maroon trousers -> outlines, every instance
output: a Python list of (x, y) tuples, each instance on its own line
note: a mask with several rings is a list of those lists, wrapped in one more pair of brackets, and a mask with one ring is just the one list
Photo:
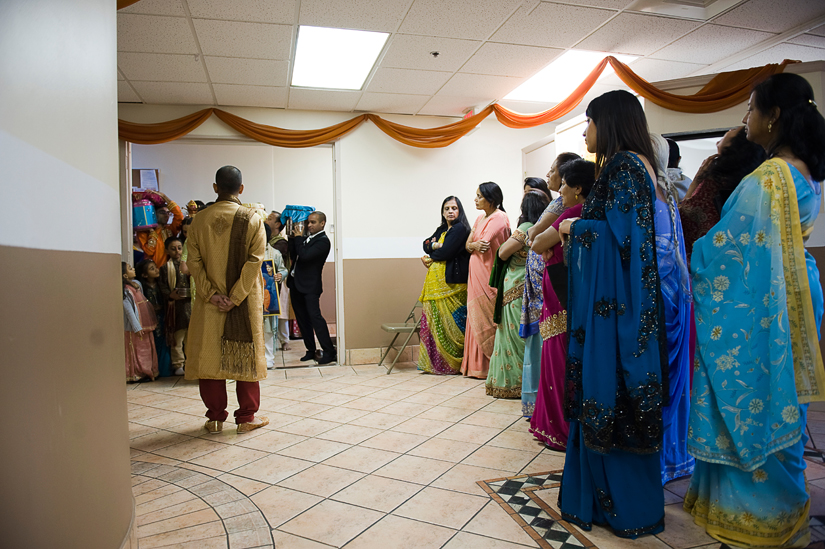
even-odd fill
[[(201, 398), (207, 408), (206, 417), (211, 421), (224, 421), (228, 418), (226, 384), (226, 380), (200, 379), (199, 386)], [(234, 413), (236, 424), (252, 422), (260, 404), (260, 390), (258, 381), (253, 382), (235, 381), (239, 408)]]

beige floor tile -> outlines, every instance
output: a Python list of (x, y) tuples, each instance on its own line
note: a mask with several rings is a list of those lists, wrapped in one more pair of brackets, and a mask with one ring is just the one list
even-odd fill
[(393, 401), (382, 399), (378, 399), (371, 396), (365, 396), (341, 405), (344, 407), (358, 409), (368, 411), (376, 411), (382, 409), (387, 406), (394, 403)]
[(683, 498), (667, 490), (663, 490), (664, 495), (664, 499), (665, 505), (677, 504), (678, 503), (683, 503)]
[(270, 530), (268, 526), (261, 526), (257, 528), (228, 533), (229, 545), (230, 549), (272, 548), (272, 539)]
[(467, 387), (451, 383), (452, 380), (448, 380), (443, 383), (430, 387), (423, 392), (444, 395), (452, 398), (453, 397), (458, 396), (470, 389), (472, 387)]
[(665, 522), (666, 526), (665, 531), (655, 536), (674, 549), (683, 549), (712, 543), (714, 540), (707, 534), (703, 528), (695, 524), (692, 517), (683, 509), (681, 504), (673, 504), (665, 507)]
[(348, 424), (337, 427), (318, 435), (318, 438), (340, 442), (354, 445), (358, 444), (379, 434), (384, 431), (380, 429), (370, 427)]
[(422, 419), (430, 419), (453, 422), (454, 423), (459, 421), (470, 415), (474, 411), (459, 408), (443, 406), (435, 406), (423, 412), (415, 417)]
[(167, 429), (170, 427), (190, 422), (194, 420), (193, 416), (176, 412), (167, 412), (162, 415), (157, 416), (136, 422), (161, 429)]
[(478, 398), (466, 396), (466, 391), (464, 394), (452, 398), (441, 403), (442, 406), (460, 408), (466, 410), (476, 411), (490, 404), (492, 399), (488, 397)]
[(216, 477), (220, 480), (240, 491), (247, 496), (250, 496), (263, 490), (269, 487), (269, 484), (237, 476), (232, 474), (227, 473)]
[(327, 498), (362, 478), (365, 474), (349, 470), (330, 466), (323, 464), (318, 464), (303, 471), (279, 483), (278, 485), (288, 488)]
[(393, 431), (432, 437), (452, 426), (452, 422), (429, 419), (412, 418), (390, 429)]
[(361, 443), (361, 446), (403, 453), (417, 446), (430, 438), (426, 436), (396, 432), (389, 430), (377, 435)]
[(481, 447), (477, 444), (451, 440), (447, 439), (432, 438), (409, 451), (409, 455), (442, 460), (457, 463)]
[(669, 482), (664, 486), (665, 489), (683, 498), (687, 492), (690, 482), (691, 477), (685, 477)]
[(449, 462), (407, 455), (404, 455), (375, 471), (375, 475), (427, 485), (451, 468), (453, 464)]
[(555, 452), (545, 449), (523, 468), (520, 472), (531, 473), (538, 473), (550, 471), (562, 470), (564, 467), (565, 454), (560, 452)]
[(186, 461), (203, 456), (209, 453), (227, 448), (226, 445), (198, 438), (187, 438), (186, 441), (159, 449), (153, 452), (164, 457)]
[(172, 545), (164, 546), (164, 549), (226, 549), (229, 547), (226, 534), (225, 533), (219, 536), (218, 536), (177, 543), (173, 543)]
[(153, 478), (146, 479), (146, 477), (140, 477), (142, 480), (141, 484), (133, 485), (132, 492), (133, 496), (136, 497), (149, 492), (168, 486), (167, 482)]
[(138, 437), (130, 440), (130, 447), (139, 450), (147, 452), (153, 452), (161, 448), (167, 447), (187, 440), (191, 440), (191, 437), (165, 431), (157, 431), (157, 432)]
[(371, 395), (382, 389), (375, 387), (365, 386), (360, 384), (351, 384), (338, 388), (333, 391), (334, 393), (360, 397)]
[(235, 475), (271, 484), (274, 484), (313, 465), (312, 462), (274, 454), (255, 462), (248, 464), (233, 471)]
[(319, 463), (351, 447), (348, 444), (313, 438), (283, 449), (278, 451), (278, 454), (309, 461)]
[(451, 395), (429, 392), (425, 390), (421, 392), (413, 394), (413, 395), (402, 400), (404, 402), (422, 405), (435, 406), (439, 405), (453, 397)]
[(269, 455), (265, 452), (242, 447), (230, 446), (230, 447), (219, 450), (198, 458), (190, 460), (191, 463), (227, 472), (254, 461)]
[(545, 449), (545, 446), (531, 435), (516, 431), (505, 430), (486, 444), (491, 446), (530, 451), (540, 451)]
[(486, 496), (486, 492), (478, 485), (478, 481), (514, 476), (517, 472), (492, 469), (462, 464), (458, 464), (430, 484), (434, 487), (478, 495)]
[(254, 495), (250, 498), (262, 512), (271, 527), (277, 527), (308, 509), (323, 500), (321, 497), (277, 486), (272, 486)]
[[(391, 387), (402, 383), (410, 379), (410, 375), (405, 373), (397, 372), (394, 369), (392, 375), (380, 375), (364, 380), (363, 385), (381, 388)], [(383, 367), (369, 366), (365, 366), (363, 367), (354, 367), (355, 370), (363, 369), (363, 371), (368, 373), (373, 372), (386, 373), (386, 371)]]
[(136, 522), (138, 526), (147, 525), (159, 521), (165, 520), (182, 515), (185, 515), (210, 508), (208, 504), (201, 499), (197, 498), (184, 502), (136, 517)]
[(290, 400), (301, 402), (307, 402), (314, 398), (321, 396), (326, 393), (309, 389), (300, 389), (300, 388), (280, 394), (278, 397)]
[(531, 452), (486, 446), (484, 446), (462, 461), (464, 464), (502, 470), (520, 470), (537, 456), (539, 452)]
[(326, 460), (324, 464), (365, 473), (371, 473), (395, 459), (402, 454), (394, 452), (360, 446), (355, 446), (336, 455)]
[(421, 485), (373, 475), (368, 475), (357, 482), (334, 494), (331, 499), (388, 513), (406, 501), (422, 489)]
[(464, 527), (463, 531), (523, 545), (535, 545), (532, 539), (496, 501), (489, 501), (485, 507)]
[(296, 405), (296, 401), (273, 396), (274, 397), (262, 398), (259, 407), (261, 410), (272, 411), (281, 411), (285, 408)]
[(522, 405), (520, 399), (495, 399), (483, 408), (481, 411), (511, 415), (518, 417), (522, 417)]
[(282, 525), (279, 529), (288, 533), (311, 539), (337, 547), (341, 547), (383, 517), (382, 513), (330, 500), (326, 500)]
[(264, 431), (260, 435), (250, 439), (238, 442), (237, 446), (273, 453), (308, 439), (308, 437), (289, 433), (285, 433), (278, 431), (268, 431), (259, 429), (248, 434), (253, 434), (259, 431)]
[(360, 397), (353, 395), (349, 395), (337, 393), (325, 393), (320, 396), (312, 399), (309, 402), (331, 406), (339, 406), (345, 403), (355, 400)]
[(480, 444), (484, 444), (499, 434), (502, 430), (495, 428), (458, 423), (438, 434), (436, 437)]
[(145, 492), (139, 495), (135, 496), (135, 504), (139, 505), (173, 494), (182, 490), (183, 489), (171, 483), (163, 483), (163, 485), (156, 488)]
[(205, 539), (225, 535), (223, 524), (219, 521), (207, 523), (176, 530), (139, 539), (140, 548), (147, 549), (172, 545), (187, 542), (194, 542)]
[(339, 406), (337, 406), (325, 412), (322, 412), (312, 417), (315, 419), (340, 423), (349, 423), (370, 414), (368, 411), (351, 408), (346, 408)]
[(346, 549), (434, 549), (442, 547), (446, 541), (455, 534), (454, 530), (391, 515), (388, 515), (361, 534), (348, 544)]
[[(487, 537), (465, 532), (460, 532), (447, 543), (442, 549), (523, 549), (526, 547), (539, 547), (532, 539), (530, 544), (521, 545), (498, 539)], [(510, 519), (514, 524), (516, 523)]]
[(814, 480), (825, 479), (825, 466), (821, 464), (814, 463), (810, 461), (806, 461), (807, 468), (805, 472), (806, 478), (810, 481)]
[(137, 504), (135, 510), (136, 516), (140, 516), (177, 505), (186, 502), (196, 499), (198, 498), (187, 490), (180, 490), (169, 495), (139, 504)]
[[(291, 406), (285, 407), (279, 411), (283, 413), (305, 417), (311, 417), (316, 414), (331, 410), (334, 406), (312, 402), (297, 402)], [(325, 393), (321, 393), (323, 396)]]
[(139, 462), (154, 463), (173, 466), (179, 465), (182, 461), (150, 453), (143, 453), (142, 455), (132, 458), (132, 461)]
[(283, 532), (274, 529), (271, 533), (276, 548), (293, 549), (329, 549), (330, 546)]
[(416, 393), (409, 390), (402, 390), (395, 388), (386, 388), (370, 395), (374, 398), (383, 399), (393, 401), (398, 401), (402, 400), (411, 396)]
[(129, 409), (128, 414), (129, 420), (132, 422), (142, 422), (151, 418), (157, 417), (168, 413), (166, 410), (159, 408), (137, 405), (133, 405), (129, 405), (134, 407)]
[(392, 513), (395, 515), (455, 529), (460, 529), (482, 509), (489, 501), (489, 497), (482, 497), (431, 487), (426, 487)]
[(387, 413), (399, 415), (404, 415), (410, 417), (416, 416), (432, 407), (431, 405), (399, 401), (400, 402), (395, 402), (381, 409), (382, 413)]
[[(302, 367), (297, 369), (289, 370), (286, 372), (287, 380), (294, 379), (318, 378), (322, 377), (318, 368), (310, 368)], [(293, 362), (296, 365), (304, 366), (304, 363), (298, 362), (297, 360)], [(289, 362), (285, 360), (286, 365), (289, 366)]]
[(275, 412), (262, 413), (269, 419), (270, 423), (265, 429), (272, 430), (280, 429), (283, 427), (294, 424), (305, 419), (304, 417)]
[(193, 526), (209, 523), (221, 519), (212, 508), (205, 508), (191, 513), (175, 516), (162, 520), (143, 525), (138, 527), (138, 537), (142, 538), (164, 533), (178, 530)]
[[(350, 424), (381, 429), (388, 429), (405, 421), (409, 418), (398, 415), (382, 413), (383, 412), (372, 412), (357, 418), (349, 421)], [(335, 411), (343, 412), (347, 410), (346, 408), (339, 408)]]
[[(515, 422), (509, 427), (505, 430), (512, 431), (524, 433), (530, 433), (530, 423), (528, 418), (523, 418)], [(529, 435), (532, 437), (534, 436), (531, 434)]]
[[(628, 549), (632, 547), (634, 549), (667, 549), (670, 547), (655, 536), (646, 535), (633, 540), (620, 538), (604, 527), (594, 525), (590, 531), (582, 532), (588, 540), (589, 540), (600, 549)], [(716, 546), (719, 546), (718, 541)]]
[(505, 429), (520, 419), (516, 416), (482, 411), (477, 411), (461, 421), (460, 423), (494, 428)]
[(339, 426), (342, 424), (336, 422), (317, 420), (318, 419), (307, 418), (291, 424), (277, 428), (278, 431), (312, 437)]

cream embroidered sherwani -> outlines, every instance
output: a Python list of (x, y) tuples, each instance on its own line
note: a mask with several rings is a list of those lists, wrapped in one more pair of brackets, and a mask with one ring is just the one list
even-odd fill
[[(240, 206), (234, 202), (220, 201), (199, 212), (190, 227), (187, 240), (188, 255), (187, 264), (197, 287), (196, 298), (193, 303), (187, 343), (185, 376), (186, 380), (205, 379), (232, 379), (251, 382), (267, 378), (263, 329), (263, 281), (261, 271), (266, 242), (262, 218), (256, 215), (251, 217), (246, 239), (247, 259), (237, 283), (231, 288), (226, 288), (226, 274), (231, 230), (236, 211)], [(236, 306), (247, 299), (255, 352), (255, 374), (248, 378), (221, 372), (221, 343), (226, 315), (208, 300), (215, 294), (227, 295)]]

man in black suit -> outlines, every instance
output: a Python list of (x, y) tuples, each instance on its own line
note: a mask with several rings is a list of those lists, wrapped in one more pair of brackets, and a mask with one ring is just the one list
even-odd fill
[(331, 244), (324, 231), (327, 216), (322, 212), (316, 211), (309, 215), (306, 225), (308, 236), (295, 236), (289, 240), (289, 254), (292, 261), (292, 265), (287, 282), (295, 315), (307, 350), (306, 355), (299, 360), (306, 361), (314, 359), (316, 352), (315, 336), (317, 336), (323, 351), (318, 364), (328, 364), (336, 361), (336, 352), (331, 340), (326, 322), (320, 311), (320, 296), (323, 291), (322, 278), (322, 271), (330, 250)]

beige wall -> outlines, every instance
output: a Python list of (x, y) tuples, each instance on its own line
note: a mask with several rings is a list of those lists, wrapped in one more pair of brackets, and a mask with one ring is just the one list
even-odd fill
[(4, 503), (0, 517), (0, 543), (3, 547), (50, 548), (59, 547), (118, 548), (128, 539), (134, 509), (130, 480), (120, 276), (120, 252), (116, 86), (116, 10), (111, 0), (9, 0), (0, 2), (0, 165), (5, 208), (0, 216), (0, 272), (2, 305), (0, 324), (3, 340), (0, 362), (4, 377), (0, 389), (0, 412), (8, 428), (0, 452), (0, 490)]

